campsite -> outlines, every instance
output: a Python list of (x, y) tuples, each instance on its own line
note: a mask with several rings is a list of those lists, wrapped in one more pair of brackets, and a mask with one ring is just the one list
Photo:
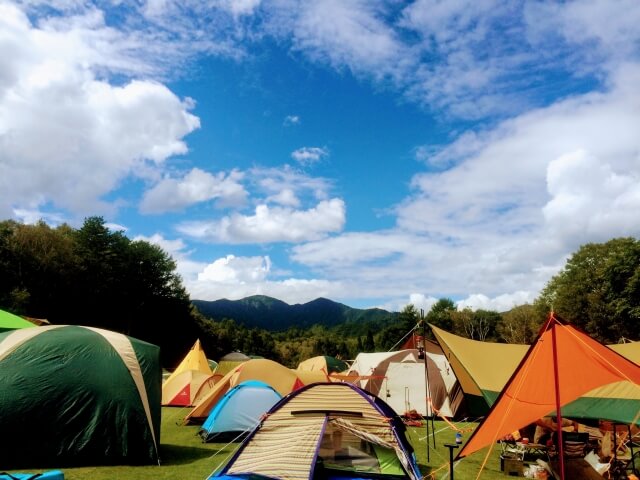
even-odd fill
[[(399, 312), (351, 308), (325, 299), (294, 306), (263, 296), (208, 304), (209, 318), (191, 304), (165, 251), (110, 232), (102, 220), (93, 218), (68, 240), (69, 230), (7, 224), (8, 242), (34, 237), (34, 242), (16, 243), (11, 252), (33, 244), (43, 232), (77, 251), (78, 261), (60, 269), (58, 283), (82, 278), (86, 314), (75, 308), (70, 296), (38, 287), (57, 283), (21, 262), (22, 256), (4, 256), (22, 276), (8, 275), (6, 280), (31, 284), (33, 298), (5, 294), (5, 303), (24, 299), (22, 306), (0, 312), (0, 470), (22, 480), (38, 473), (73, 479), (94, 478), (229, 480), (268, 478), (283, 480), (421, 480), (453, 478), (494, 480), (514, 476), (533, 478), (634, 480), (640, 467), (640, 346), (634, 310), (636, 277), (640, 279), (640, 243), (626, 238), (581, 248), (567, 263), (572, 266), (553, 278), (534, 305), (522, 305), (503, 313), (457, 307), (451, 299), (438, 299), (426, 313), (409, 303)], [(225, 314), (272, 320), (272, 314), (291, 323), (283, 330), (266, 330), (228, 318)], [(306, 328), (296, 324), (302, 314), (315, 323)], [(144, 264), (150, 267), (149, 279), (135, 275)], [(107, 303), (110, 298), (124, 298), (128, 303)], [(98, 302), (100, 309), (88, 309), (89, 302)], [(144, 299), (126, 296), (131, 289)], [(594, 297), (593, 288), (608, 295)], [(90, 262), (101, 254), (103, 263)]]
[[(449, 478), (451, 468), (459, 479), (516, 477), (569, 479), (590, 478), (633, 479), (640, 468), (640, 350), (637, 343), (605, 346), (551, 313), (530, 347), (513, 345), (498, 355), (507, 345), (463, 338), (431, 325), (436, 341), (431, 342), (421, 335), (428, 325), (418, 322), (398, 352), (364, 353), (348, 364), (325, 355), (307, 359), (294, 370), (270, 360), (232, 355), (214, 365), (224, 370), (217, 376), (198, 339), (186, 353), (176, 369), (161, 382), (158, 347), (103, 329), (18, 322), (10, 313), (3, 316), (0, 336), (0, 381), (7, 392), (0, 397), (0, 428), (11, 433), (0, 440), (3, 467), (20, 475), (23, 468), (45, 470), (42, 474), (61, 474), (65, 479), (98, 478), (188, 478), (240, 480), (250, 477), (290, 480), (324, 480), (330, 478), (406, 479)], [(553, 414), (572, 430), (555, 429), (556, 436), (544, 441), (536, 439), (541, 421)], [(471, 419), (469, 407), (485, 406), (482, 416)], [(489, 358), (503, 367), (492, 367)]]

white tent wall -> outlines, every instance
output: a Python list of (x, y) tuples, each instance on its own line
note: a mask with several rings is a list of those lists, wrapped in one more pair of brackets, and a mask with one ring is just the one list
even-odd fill
[(394, 410), (397, 414), (402, 415), (406, 412), (413, 410), (423, 416), (432, 413), (427, 411), (425, 372), (423, 363), (401, 363), (391, 362), (387, 369), (386, 380), (383, 384), (383, 388), (379, 396), (386, 401)]
[[(410, 349), (394, 352), (361, 353), (357, 356), (348, 373), (349, 375), (363, 377), (356, 383), (362, 388), (384, 399), (399, 415), (404, 415), (408, 410), (413, 410), (422, 415), (438, 414), (443, 416), (452, 417), (456, 415), (455, 409), (452, 405), (450, 395), (454, 392), (457, 380), (454, 373), (445, 356), (433, 353), (427, 353), (429, 366), (429, 390), (430, 402), (427, 402), (426, 376), (424, 360), (418, 359), (418, 351), (414, 349)], [(434, 406), (437, 411), (431, 411)], [(453, 402), (458, 406), (459, 402)]]

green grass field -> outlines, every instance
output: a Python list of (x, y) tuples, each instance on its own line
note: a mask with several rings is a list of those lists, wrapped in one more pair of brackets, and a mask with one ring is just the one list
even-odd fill
[[(224, 444), (203, 443), (197, 435), (198, 427), (177, 425), (187, 412), (187, 409), (163, 408), (160, 453), (162, 461), (161, 466), (109, 466), (66, 468), (57, 465), (46, 469), (60, 469), (65, 473), (65, 480), (170, 480), (204, 480), (219, 466), (225, 461), (238, 445), (228, 446)], [(436, 442), (435, 449), (432, 441), (429, 456), (430, 461), (427, 463), (426, 428), (409, 427), (409, 438), (416, 451), (418, 462), (424, 475), (435, 471), (435, 479), (448, 479), (449, 465), (449, 450), (442, 444), (455, 442), (455, 432), (443, 422), (435, 422)], [(479, 453), (464, 459), (456, 465), (454, 479), (459, 480), (475, 480), (486, 452)], [(505, 475), (500, 471), (499, 458), (499, 448), (494, 450), (480, 478), (484, 480), (505, 479)], [(463, 430), (473, 428), (476, 424), (458, 424)], [(42, 471), (35, 468), (27, 471), (34, 472)], [(465, 438), (470, 434), (466, 433)]]

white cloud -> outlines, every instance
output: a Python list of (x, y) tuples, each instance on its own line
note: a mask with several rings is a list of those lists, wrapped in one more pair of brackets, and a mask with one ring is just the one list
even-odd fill
[(258, 205), (255, 209), (255, 214), (248, 216), (237, 214), (223, 217), (220, 221), (183, 223), (176, 228), (182, 233), (205, 241), (236, 244), (247, 243), (300, 242), (320, 238), (330, 233), (338, 232), (343, 228), (345, 221), (345, 205), (341, 199), (334, 198), (330, 200), (320, 202), (314, 207), (307, 210), (294, 210), (282, 207), (270, 207), (266, 204)]
[(64, 222), (65, 218), (59, 214), (41, 211), (42, 210), (22, 209), (15, 209), (13, 212), (13, 216), (25, 224), (34, 224), (40, 221), (44, 221), (49, 225), (58, 225)]
[(544, 47), (552, 43), (557, 45), (559, 37), (580, 53), (579, 60), (583, 69), (616, 68), (622, 63), (637, 57), (637, 47), (640, 37), (637, 26), (640, 21), (640, 4), (634, 0), (620, 0), (613, 2), (606, 0), (594, 0), (586, 2), (576, 1), (560, 3), (546, 1), (527, 3), (525, 10), (525, 19), (527, 23), (529, 38), (535, 46)]
[(469, 308), (474, 311), (479, 309), (496, 311), (501, 312), (506, 312), (519, 305), (532, 304), (539, 292), (519, 291), (516, 292), (499, 295), (493, 298), (490, 298), (482, 294), (473, 294), (462, 300), (456, 302), (457, 309), (461, 310), (465, 308)]
[(220, 0), (219, 4), (223, 8), (227, 10), (232, 13), (234, 17), (245, 16), (252, 15), (256, 9), (260, 6), (262, 0)]
[(271, 203), (275, 203), (283, 206), (296, 207), (300, 206), (300, 201), (293, 190), (289, 188), (284, 188), (279, 192), (273, 195), (267, 197), (267, 202)]
[(188, 249), (187, 244), (180, 238), (172, 240), (165, 238), (161, 233), (156, 233), (151, 236), (138, 235), (134, 237), (134, 241), (145, 241), (158, 246), (171, 256), (176, 263), (176, 271), (181, 277), (186, 288), (190, 291), (190, 287), (197, 278), (198, 274), (205, 268), (207, 264), (203, 262), (194, 261), (191, 257), (193, 251)]
[(286, 116), (283, 122), (283, 124), (285, 127), (297, 125), (301, 123), (301, 118), (297, 115), (289, 115), (287, 116)]
[(133, 241), (144, 241), (159, 246), (166, 252), (173, 257), (179, 257), (185, 255), (186, 244), (182, 239), (168, 240), (162, 234), (157, 233), (150, 236), (138, 235), (134, 237)]
[(109, 229), (112, 232), (125, 232), (129, 229), (127, 227), (120, 224), (111, 222), (107, 222), (106, 224), (105, 222), (105, 227)]
[(303, 165), (311, 165), (319, 161), (323, 158), (327, 157), (329, 153), (327, 149), (323, 147), (303, 147), (296, 150), (291, 153), (291, 157), (299, 163)]
[(206, 266), (204, 270), (198, 275), (198, 281), (239, 284), (248, 282), (253, 283), (260, 282), (265, 280), (271, 268), (271, 262), (268, 256), (262, 257), (242, 257), (238, 258), (233, 255), (227, 255), (226, 257), (218, 259), (212, 263)]
[(340, 290), (340, 285), (326, 280), (289, 278), (281, 280), (269, 278), (273, 275), (271, 259), (267, 256), (245, 257), (237, 257), (233, 255), (227, 255), (205, 266), (195, 280), (187, 282), (192, 299), (211, 300), (221, 298), (226, 298), (235, 300), (258, 294), (271, 296), (291, 304), (307, 302), (322, 296), (335, 296)]
[[(106, 60), (90, 60), (104, 58), (95, 51), (95, 37), (110, 30), (100, 27), (99, 19), (91, 19), (92, 37), (87, 39), (84, 27), (74, 30), (74, 22), (59, 31), (50, 25), (46, 30), (35, 28), (23, 13), (10, 4), (2, 4), (0, 16), (0, 72), (0, 121), (0, 213), (7, 216), (13, 208), (35, 209), (50, 204), (81, 214), (92, 214), (109, 211), (111, 207), (101, 198), (112, 190), (127, 176), (134, 175), (143, 164), (160, 165), (170, 156), (187, 152), (183, 137), (200, 126), (199, 120), (188, 111), (194, 106), (190, 100), (181, 100), (163, 85), (148, 81), (132, 81), (116, 86), (97, 79), (93, 69), (110, 62)], [(12, 49), (18, 44), (19, 54)]]
[(636, 126), (640, 124), (640, 95), (633, 87), (640, 79), (640, 69), (624, 68), (616, 74), (610, 91), (577, 96), (504, 122), (493, 129), (467, 135), (438, 152), (449, 164), (448, 170), (422, 173), (413, 178), (414, 193), (397, 206), (397, 226), (389, 230), (373, 232), (349, 232), (292, 247), (292, 260), (321, 271), (327, 278), (343, 282), (343, 298), (357, 293), (360, 298), (406, 298), (407, 292), (423, 292), (424, 297), (461, 299), (459, 305), (505, 310), (520, 302), (531, 302), (551, 277), (580, 245), (592, 241), (603, 241), (618, 236), (640, 236), (640, 226), (637, 221), (640, 178), (640, 141)]
[[(254, 182), (260, 192), (267, 194), (268, 198), (285, 199), (285, 201), (277, 200), (275, 201), (284, 205), (298, 206), (300, 197), (310, 197), (316, 200), (326, 200), (329, 196), (329, 192), (333, 186), (331, 181), (324, 178), (316, 177), (312, 177), (300, 172), (285, 164), (283, 168), (254, 168), (248, 171), (248, 178)], [(284, 195), (281, 193), (287, 190), (291, 192)], [(292, 201), (286, 202), (287, 197)]]
[[(292, 7), (295, 16), (292, 24), (288, 25), (295, 49), (304, 51), (314, 60), (327, 63), (336, 68), (346, 67), (355, 73), (366, 73), (380, 79), (389, 76), (394, 76), (400, 67), (397, 63), (402, 60), (402, 43), (398, 40), (393, 28), (386, 24), (378, 10), (379, 6), (367, 1), (359, 0), (348, 2), (337, 0), (330, 0), (322, 2), (303, 2)], [(283, 17), (278, 17), (277, 21), (282, 21)]]
[(247, 194), (244, 188), (239, 182), (244, 176), (241, 172), (234, 170), (227, 175), (223, 171), (215, 175), (197, 168), (194, 168), (181, 178), (165, 178), (145, 193), (140, 206), (140, 211), (144, 213), (159, 213), (182, 210), (190, 205), (215, 199), (223, 206), (233, 205), (238, 206), (245, 202)]
[(640, 230), (631, 220), (640, 212), (640, 170), (615, 172), (611, 164), (602, 162), (584, 150), (579, 150), (556, 158), (548, 165), (547, 172), (548, 191), (552, 197), (542, 210), (549, 230), (554, 236), (562, 239), (579, 238), (588, 238), (594, 241), (607, 241), (611, 236), (611, 232), (615, 232), (619, 236), (637, 235)]

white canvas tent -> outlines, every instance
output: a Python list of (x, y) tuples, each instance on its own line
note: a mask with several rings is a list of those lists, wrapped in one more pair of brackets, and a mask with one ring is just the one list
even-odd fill
[[(448, 417), (455, 416), (462, 400), (462, 394), (455, 376), (444, 355), (430, 352), (426, 353), (428, 371), (429, 391), (427, 396), (427, 376), (424, 361), (418, 358), (418, 350), (410, 349), (392, 352), (359, 353), (347, 374), (354, 378), (354, 382), (364, 389), (382, 398), (400, 415), (412, 410), (424, 416), (437, 414)], [(431, 402), (426, 401), (428, 395)]]

